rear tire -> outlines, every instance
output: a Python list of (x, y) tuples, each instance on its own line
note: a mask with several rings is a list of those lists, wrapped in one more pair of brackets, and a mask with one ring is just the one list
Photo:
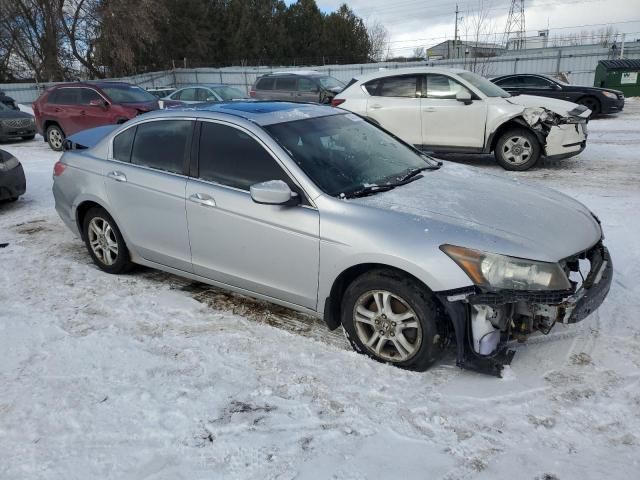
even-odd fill
[(94, 207), (89, 210), (84, 217), (83, 226), (83, 232), (86, 246), (94, 262), (99, 268), (108, 273), (115, 274), (125, 273), (133, 266), (124, 240), (113, 218), (102, 208)]
[(62, 151), (64, 145), (65, 135), (61, 128), (58, 125), (54, 124), (47, 128), (45, 133), (45, 137), (51, 149), (55, 151)]
[(529, 130), (522, 128), (510, 128), (499, 137), (495, 145), (494, 154), (497, 161), (504, 169), (514, 171), (523, 171), (532, 168), (538, 161), (541, 155), (541, 147), (535, 135)]
[(601, 106), (600, 102), (597, 98), (593, 97), (582, 97), (577, 103), (584, 106), (588, 108), (592, 111), (590, 117), (593, 117), (599, 115), (601, 111)]
[(439, 312), (430, 292), (412, 278), (392, 270), (379, 269), (365, 273), (353, 281), (346, 290), (341, 303), (341, 319), (346, 336), (354, 350), (370, 357), (377, 361), (390, 364), (408, 370), (423, 371), (429, 368), (440, 356), (443, 350), (443, 339), (439, 329)]

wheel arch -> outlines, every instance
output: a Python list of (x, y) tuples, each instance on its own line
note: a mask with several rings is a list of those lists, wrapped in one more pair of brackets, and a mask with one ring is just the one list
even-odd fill
[(500, 125), (495, 131), (491, 133), (489, 137), (487, 153), (493, 152), (499, 138), (508, 130), (514, 128), (524, 128), (533, 133), (540, 144), (540, 148), (544, 151), (546, 142), (544, 136), (539, 132), (532, 128), (521, 116), (511, 118)]
[(329, 329), (334, 330), (341, 325), (341, 305), (344, 294), (349, 285), (358, 277), (368, 272), (376, 270), (388, 270), (407, 277), (426, 289), (436, 302), (440, 304), (440, 301), (431, 288), (423, 281), (411, 273), (398, 267), (383, 263), (372, 262), (374, 263), (361, 263), (353, 265), (343, 270), (334, 280), (330, 289), (329, 294), (324, 300), (323, 318)]
[(54, 125), (56, 126), (66, 135), (63, 128), (57, 120), (49, 119), (47, 119), (43, 121), (43, 131), (46, 141), (46, 132), (49, 127)]
[(82, 200), (75, 209), (75, 219), (81, 239), (84, 241), (85, 239), (85, 235), (83, 226), (85, 217), (87, 213), (90, 209), (95, 207), (100, 208), (106, 211), (113, 219), (113, 215), (109, 212), (108, 208), (97, 200), (92, 198)]

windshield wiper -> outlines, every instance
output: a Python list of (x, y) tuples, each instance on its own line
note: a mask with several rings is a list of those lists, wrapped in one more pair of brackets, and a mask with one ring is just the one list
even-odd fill
[(400, 177), (396, 177), (396, 181), (364, 186), (360, 188), (347, 193), (340, 194), (340, 198), (352, 198), (368, 196), (376, 193), (388, 191), (399, 186), (405, 185), (421, 178), (424, 178), (418, 173), (430, 167), (425, 167), (420, 169), (416, 169)]

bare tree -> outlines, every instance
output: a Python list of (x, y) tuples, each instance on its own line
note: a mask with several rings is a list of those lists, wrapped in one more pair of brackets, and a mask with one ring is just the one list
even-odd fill
[(425, 48), (423, 47), (417, 47), (413, 49), (413, 58), (418, 59), (424, 59), (425, 57)]
[(485, 76), (489, 75), (494, 72), (490, 71), (493, 64), (487, 61), (488, 57), (497, 55), (498, 36), (495, 23), (491, 20), (490, 9), (484, 0), (478, 0), (476, 8), (466, 12), (461, 21), (461, 31), (464, 32), (465, 44), (465, 68)]
[(373, 60), (378, 61), (383, 61), (388, 51), (389, 41), (389, 32), (382, 24), (376, 21), (366, 27), (370, 46), (370, 55)]

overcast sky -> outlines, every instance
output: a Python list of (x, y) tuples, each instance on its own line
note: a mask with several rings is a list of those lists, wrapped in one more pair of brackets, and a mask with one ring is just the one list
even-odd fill
[[(452, 39), (454, 34), (455, 6), (458, 2), (461, 17), (467, 17), (468, 24), (482, 4), (489, 15), (489, 23), (496, 35), (486, 38), (487, 41), (501, 41), (511, 1), (506, 0), (413, 0), (316, 0), (321, 10), (330, 11), (335, 9), (344, 2), (368, 23), (378, 21), (386, 27), (390, 34), (391, 55), (410, 55), (414, 47), (429, 47), (447, 39)], [(525, 0), (525, 14), (527, 35), (534, 35), (538, 29), (543, 29), (549, 26), (551, 38), (555, 35), (564, 36), (573, 32), (597, 30), (611, 23), (620, 32), (627, 32), (626, 41), (640, 39), (640, 0)], [(460, 30), (460, 35), (464, 38), (464, 31)], [(591, 25), (586, 28), (580, 25)]]

